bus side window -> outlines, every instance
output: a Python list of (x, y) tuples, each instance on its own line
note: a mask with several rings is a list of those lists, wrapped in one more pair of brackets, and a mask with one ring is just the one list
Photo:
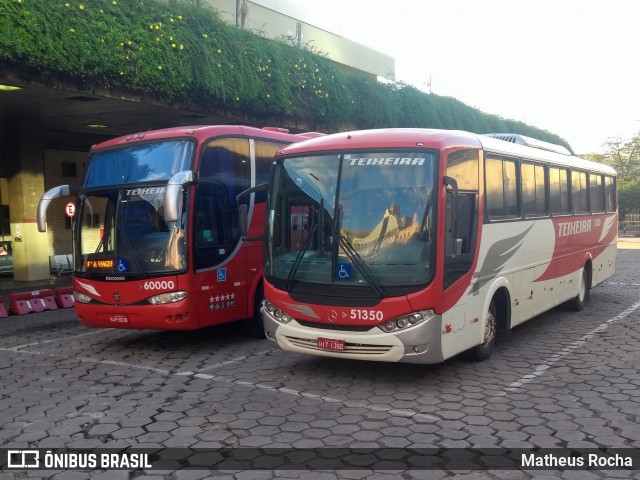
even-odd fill
[(226, 197), (225, 187), (217, 183), (202, 181), (198, 186), (195, 203), (194, 222), (195, 268), (204, 268), (212, 266), (221, 262), (231, 253), (233, 245), (230, 233), (229, 210)]
[[(457, 198), (457, 207), (455, 216), (456, 228), (456, 251), (450, 256), (445, 257), (444, 270), (444, 287), (448, 288), (470, 270), (475, 252), (475, 241), (478, 211), (476, 207), (477, 203), (477, 195), (474, 193), (460, 192)], [(445, 230), (449, 231), (449, 225), (446, 225)], [(448, 202), (453, 200), (448, 196)]]
[[(272, 142), (264, 140), (255, 140), (255, 167), (256, 165), (255, 184), (257, 185), (269, 182), (270, 176), (270, 172), (273, 162), (273, 158), (277, 152), (285, 146), (285, 144)], [(266, 191), (256, 193), (255, 202), (260, 203), (266, 201)]]
[(475, 195), (462, 193), (458, 196), (457, 209), (457, 226), (456, 230), (457, 238), (460, 239), (462, 244), (460, 254), (468, 254), (473, 253), (471, 249), (473, 244), (474, 226), (473, 220), (475, 211)]
[(213, 200), (211, 196), (201, 196), (197, 198), (195, 221), (195, 237), (196, 247), (199, 248), (217, 244), (220, 236), (215, 227)]

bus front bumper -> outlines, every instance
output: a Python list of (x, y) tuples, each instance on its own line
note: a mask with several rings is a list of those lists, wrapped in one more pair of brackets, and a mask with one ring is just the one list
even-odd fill
[[(262, 307), (261, 311), (266, 337), (285, 351), (336, 358), (345, 358), (361, 360), (426, 364), (439, 363), (444, 360), (441, 345), (441, 315), (435, 315), (424, 322), (401, 331), (387, 333), (375, 326), (366, 331), (358, 332), (344, 330), (324, 329), (320, 323), (316, 328), (301, 325), (294, 319), (284, 325)], [(322, 348), (320, 344), (332, 344), (331, 340), (337, 340), (340, 345), (344, 342), (343, 349), (338, 350)], [(328, 339), (330, 342), (319, 342), (318, 339)]]
[(201, 327), (197, 320), (197, 316), (193, 313), (194, 307), (190, 302), (184, 301), (156, 306), (150, 305), (119, 306), (102, 304), (83, 304), (79, 302), (74, 303), (76, 315), (82, 324), (88, 327), (99, 328), (109, 328), (155, 330), (193, 330)]

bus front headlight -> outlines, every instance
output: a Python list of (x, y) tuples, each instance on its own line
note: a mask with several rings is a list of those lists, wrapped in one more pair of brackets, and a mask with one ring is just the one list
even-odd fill
[(82, 292), (75, 290), (74, 289), (73, 295), (74, 301), (86, 304), (91, 303), (92, 299), (90, 296)]
[(279, 322), (285, 324), (290, 322), (293, 318), (276, 306), (267, 300), (265, 298), (263, 305), (265, 310), (268, 314)]
[(378, 326), (380, 329), (387, 333), (401, 331), (424, 322), (434, 316), (435, 314), (434, 310), (431, 309), (417, 312), (411, 314), (395, 318)]
[(148, 298), (147, 301), (154, 305), (173, 303), (180, 301), (187, 297), (188, 292), (184, 291), (177, 291), (175, 292), (169, 292), (156, 295)]

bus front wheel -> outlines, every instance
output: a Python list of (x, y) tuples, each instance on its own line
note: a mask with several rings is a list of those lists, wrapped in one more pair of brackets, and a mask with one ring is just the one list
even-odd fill
[(263, 290), (261, 286), (256, 289), (254, 304), (254, 313), (252, 317), (243, 320), (242, 327), (244, 332), (249, 336), (256, 338), (265, 338), (265, 334), (262, 317), (260, 310), (263, 298)]
[(472, 348), (470, 352), (473, 359), (477, 361), (483, 361), (489, 358), (495, 345), (497, 333), (498, 323), (495, 302), (493, 298), (486, 313), (483, 343)]

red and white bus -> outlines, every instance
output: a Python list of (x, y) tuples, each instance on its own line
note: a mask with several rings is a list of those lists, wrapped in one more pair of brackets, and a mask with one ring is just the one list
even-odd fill
[(477, 135), (460, 131), (416, 129), (387, 129), (334, 134), (288, 146), (277, 155), (269, 189), (265, 238), (265, 301), (262, 308), (266, 336), (287, 351), (333, 357), (394, 362), (436, 363), (468, 350), (478, 361), (488, 358), (494, 346), (497, 331), (509, 329), (565, 301), (580, 310), (589, 298), (589, 289), (613, 275), (615, 268), (617, 232), (616, 172), (608, 166), (574, 157), (563, 147), (516, 135)]
[[(263, 334), (258, 308), (262, 298), (262, 232), (264, 228), (264, 194), (248, 194), (243, 200), (248, 212), (248, 238), (241, 238), (236, 196), (242, 191), (268, 180), (274, 154), (285, 146), (320, 134), (289, 134), (285, 129), (271, 128), (260, 129), (242, 126), (193, 126), (150, 131), (109, 140), (91, 148), (83, 184), (76, 194), (73, 257), (75, 311), (82, 323), (88, 326), (145, 329), (193, 329), (243, 319), (254, 319), (246, 322), (248, 331)], [(46, 208), (55, 197), (72, 194), (68, 185), (53, 188), (44, 194), (38, 208), (38, 226), (41, 232), (46, 230)]]

